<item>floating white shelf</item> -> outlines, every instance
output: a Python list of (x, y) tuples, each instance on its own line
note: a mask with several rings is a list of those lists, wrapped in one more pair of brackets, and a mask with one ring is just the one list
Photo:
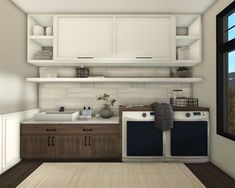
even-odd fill
[(150, 83), (148, 82), (157, 83), (192, 83), (201, 82), (202, 80), (202, 78), (115, 78), (97, 77), (90, 77), (88, 78), (26, 78), (26, 81), (31, 82), (41, 83), (46, 82), (116, 82), (120, 83), (123, 82), (127, 82), (131, 83), (132, 82), (136, 82), (141, 83), (139, 82), (146, 83)]
[(201, 61), (197, 60), (184, 60), (166, 61), (162, 61), (146, 60), (142, 60), (138, 61), (134, 60), (87, 60), (67, 61), (63, 61), (45, 60), (30, 60), (29, 63), (40, 67), (43, 66), (51, 67), (55, 66), (60, 67), (72, 66), (75, 67), (79, 66), (94, 67), (100, 66), (115, 67), (135, 66), (138, 67), (176, 67), (185, 66), (192, 67), (197, 65), (201, 63)]
[(178, 47), (189, 46), (198, 40), (199, 40), (199, 37), (195, 36), (176, 36), (176, 46)]
[(53, 36), (30, 36), (30, 38), (29, 36), (30, 40), (32, 40), (41, 46), (53, 46)]

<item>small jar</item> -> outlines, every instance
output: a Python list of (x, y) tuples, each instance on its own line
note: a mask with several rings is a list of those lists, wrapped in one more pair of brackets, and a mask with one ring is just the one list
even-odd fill
[(182, 98), (183, 96), (183, 90), (179, 89), (175, 90), (172, 90), (172, 96), (174, 99), (178, 98)]

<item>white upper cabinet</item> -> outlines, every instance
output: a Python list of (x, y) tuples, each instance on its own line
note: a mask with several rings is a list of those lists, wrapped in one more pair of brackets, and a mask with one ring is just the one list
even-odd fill
[[(28, 15), (28, 62), (38, 66), (124, 66), (156, 66), (165, 67), (194, 66), (202, 62), (202, 29), (201, 16), (197, 14), (177, 14), (175, 15), (159, 14), (70, 14), (46, 15), (42, 14), (36, 15)], [(53, 32), (48, 36), (46, 30), (40, 35), (35, 35), (33, 30), (43, 28), (53, 28)]]
[(71, 60), (92, 59), (109, 59), (113, 57), (113, 17), (92, 17), (86, 16), (88, 17), (82, 16), (57, 16), (56, 27), (56, 42), (57, 42), (55, 54), (56, 59), (61, 60)]
[(125, 59), (144, 59), (167, 60), (173, 60), (175, 57), (175, 49), (174, 47), (175, 41), (174, 37), (175, 33), (175, 24), (173, 16), (137, 16), (133, 17), (116, 17), (116, 58)]

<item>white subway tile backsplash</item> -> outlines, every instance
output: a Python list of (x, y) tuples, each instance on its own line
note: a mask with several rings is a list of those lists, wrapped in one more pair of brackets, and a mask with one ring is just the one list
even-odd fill
[(144, 88), (145, 87), (145, 83), (131, 83), (131, 88)]
[(80, 83), (80, 87), (83, 88), (90, 88), (94, 87), (94, 83)]
[[(39, 86), (39, 107), (43, 110), (53, 110), (57, 109), (61, 106), (63, 106), (67, 109), (81, 109), (85, 106), (90, 106), (94, 111), (94, 113), (98, 113), (102, 107), (102, 102), (96, 100), (97, 96), (101, 95), (104, 93), (108, 93), (112, 98), (117, 99), (116, 105), (112, 108), (116, 116), (118, 113), (118, 105), (132, 105), (141, 104), (146, 105), (150, 104), (154, 102), (169, 102), (169, 98), (172, 97), (172, 89), (182, 89), (185, 97), (192, 97), (192, 84), (182, 84), (176, 83), (177, 84), (164, 83), (40, 83)], [(141, 67), (137, 68), (129, 67), (116, 68), (112, 67), (106, 68), (101, 67), (97, 68), (90, 68), (90, 75), (103, 75), (107, 77), (169, 77), (169, 68), (156, 68), (150, 67), (145, 68)], [(75, 76), (75, 68), (57, 68), (58, 72), (61, 77), (70, 77)]]
[(39, 88), (39, 99), (48, 99), (52, 98), (53, 99), (62, 98), (66, 98), (67, 96), (67, 88), (45, 88), (41, 87), (43, 88)]
[(161, 98), (165, 98), (167, 95), (167, 89), (149, 88), (130, 88), (124, 89), (120, 88), (119, 90), (118, 88), (118, 99), (123, 98), (132, 98), (141, 99), (150, 98), (154, 99)]

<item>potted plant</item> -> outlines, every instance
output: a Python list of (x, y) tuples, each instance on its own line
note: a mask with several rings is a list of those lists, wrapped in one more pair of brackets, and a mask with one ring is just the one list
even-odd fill
[(100, 101), (104, 101), (103, 106), (103, 107), (100, 112), (100, 116), (103, 118), (111, 118), (113, 116), (113, 112), (111, 111), (110, 107), (115, 105), (116, 100), (114, 99), (110, 99), (110, 95), (109, 95), (105, 93), (104, 94), (97, 97), (97, 100)]
[(177, 75), (178, 77), (182, 77), (186, 78), (187, 77), (191, 77), (191, 69), (188, 67), (179, 67), (177, 70)]

